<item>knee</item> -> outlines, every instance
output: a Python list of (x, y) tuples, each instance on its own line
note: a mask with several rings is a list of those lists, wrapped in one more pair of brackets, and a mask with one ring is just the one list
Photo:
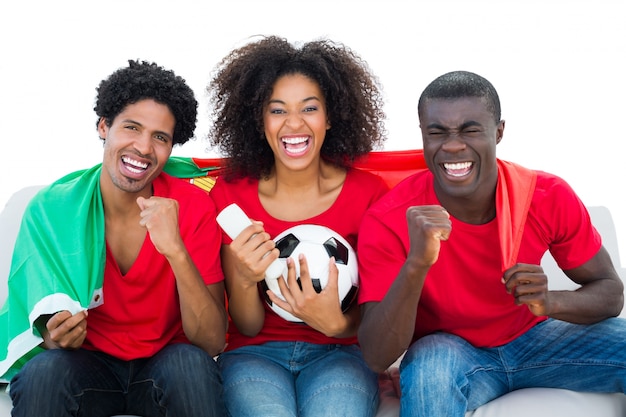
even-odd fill
[(158, 362), (164, 374), (166, 374), (168, 379), (180, 377), (184, 381), (194, 380), (199, 381), (208, 379), (221, 384), (221, 379), (219, 369), (216, 362), (208, 353), (194, 345), (186, 344), (177, 344), (166, 347), (158, 356)]
[(61, 380), (71, 377), (71, 373), (75, 368), (75, 361), (71, 358), (72, 352), (61, 349), (46, 350), (36, 355), (27, 362), (25, 364), (15, 377), (11, 384), (12, 386), (19, 378), (33, 378), (46, 383), (51, 382), (57, 384)]
[(453, 380), (457, 380), (464, 369), (462, 365), (463, 359), (463, 346), (466, 342), (455, 336), (443, 333), (430, 335), (420, 339), (413, 344), (406, 353), (400, 365), (400, 371), (401, 383), (418, 386), (431, 385), (448, 386)]
[(21, 397), (28, 401), (34, 398), (44, 398), (50, 396), (59, 396), (65, 385), (63, 384), (73, 380), (73, 371), (76, 369), (69, 357), (70, 352), (59, 349), (47, 350), (31, 358), (12, 379), (10, 385), (10, 395), (14, 404), (18, 403)]

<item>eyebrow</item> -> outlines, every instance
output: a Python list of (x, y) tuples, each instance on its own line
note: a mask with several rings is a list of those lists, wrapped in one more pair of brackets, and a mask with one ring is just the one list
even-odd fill
[[(480, 123), (472, 120), (465, 122), (458, 128), (461, 130), (474, 126), (482, 126)], [(428, 125), (427, 124), (427, 128), (431, 129), (435, 129), (448, 130), (446, 127), (438, 123), (435, 122)]]
[[(301, 100), (301, 103), (304, 103), (309, 101), (314, 100), (321, 102), (322, 100), (316, 96), (311, 96)], [(282, 100), (278, 99), (270, 99), (268, 103), (268, 104), (275, 103), (285, 104), (286, 103)]]

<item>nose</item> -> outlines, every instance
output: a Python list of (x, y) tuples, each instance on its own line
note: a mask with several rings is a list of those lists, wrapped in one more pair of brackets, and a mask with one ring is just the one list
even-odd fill
[(293, 129), (299, 127), (303, 124), (303, 119), (299, 113), (297, 112), (292, 112), (288, 113), (286, 118), (285, 125)]
[(459, 135), (454, 133), (450, 133), (447, 138), (442, 145), (442, 149), (448, 152), (456, 152), (466, 149), (466, 144)]
[(143, 155), (147, 155), (151, 153), (153, 148), (152, 147), (152, 138), (150, 132), (142, 132), (142, 134), (137, 137), (133, 144), (136, 151)]

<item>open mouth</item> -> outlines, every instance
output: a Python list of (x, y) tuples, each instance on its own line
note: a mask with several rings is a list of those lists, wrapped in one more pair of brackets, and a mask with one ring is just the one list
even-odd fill
[(139, 174), (143, 173), (148, 167), (149, 163), (139, 161), (132, 158), (128, 156), (123, 156), (122, 161), (126, 169), (132, 173)]
[(296, 137), (283, 138), (281, 139), (284, 147), (285, 151), (288, 155), (297, 156), (305, 153), (309, 146), (309, 136), (300, 136)]
[(446, 173), (450, 176), (460, 178), (468, 175), (472, 172), (473, 164), (472, 162), (459, 162), (455, 163), (443, 163), (443, 167)]

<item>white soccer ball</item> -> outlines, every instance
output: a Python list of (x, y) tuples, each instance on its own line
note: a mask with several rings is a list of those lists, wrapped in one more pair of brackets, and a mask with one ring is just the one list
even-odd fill
[[(280, 252), (279, 259), (285, 266), (283, 276), (286, 283), (287, 277), (286, 259), (290, 257), (294, 260), (297, 279), (300, 286), (300, 270), (298, 257), (301, 252), (305, 255), (313, 286), (318, 293), (324, 289), (328, 281), (330, 257), (335, 257), (335, 262), (338, 269), (338, 290), (342, 311), (346, 311), (355, 299), (358, 288), (358, 271), (356, 253), (349, 243), (340, 235), (329, 228), (319, 225), (306, 224), (296, 226), (286, 230), (275, 238), (276, 246)], [(294, 322), (303, 322), (283, 309), (274, 304), (265, 293), (266, 301), (272, 310), (286, 320)], [(266, 278), (262, 283), (264, 291), (269, 289), (283, 299), (277, 280)]]

